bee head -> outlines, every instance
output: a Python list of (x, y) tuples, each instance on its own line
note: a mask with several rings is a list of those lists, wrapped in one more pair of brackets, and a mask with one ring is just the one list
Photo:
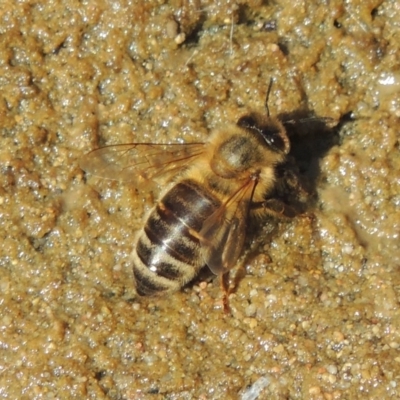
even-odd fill
[(287, 155), (290, 149), (290, 144), (285, 132), (283, 125), (279, 121), (269, 118), (263, 119), (251, 114), (240, 117), (236, 125), (244, 129), (262, 139), (266, 146), (272, 151), (280, 154)]

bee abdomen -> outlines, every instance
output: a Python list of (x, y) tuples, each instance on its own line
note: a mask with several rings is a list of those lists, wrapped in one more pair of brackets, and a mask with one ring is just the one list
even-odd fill
[(175, 291), (179, 289), (186, 283), (192, 280), (204, 265), (200, 252), (199, 233), (205, 219), (213, 213), (220, 205), (220, 201), (210, 194), (196, 182), (192, 180), (187, 180), (176, 184), (166, 194), (152, 211), (140, 235), (132, 255), (134, 264), (133, 269), (136, 282), (136, 289), (139, 295), (149, 295)]

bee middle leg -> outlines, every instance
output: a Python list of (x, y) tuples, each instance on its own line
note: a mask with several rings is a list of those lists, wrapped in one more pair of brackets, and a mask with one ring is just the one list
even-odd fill
[(256, 202), (251, 204), (251, 211), (261, 212), (262, 213), (264, 212), (269, 215), (273, 217), (280, 218), (293, 218), (300, 213), (295, 208), (287, 204), (281, 200), (275, 198), (271, 198), (261, 202)]

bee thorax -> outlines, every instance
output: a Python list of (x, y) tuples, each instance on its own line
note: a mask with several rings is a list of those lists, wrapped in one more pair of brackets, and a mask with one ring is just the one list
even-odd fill
[(258, 159), (258, 153), (255, 149), (253, 144), (251, 138), (245, 135), (233, 135), (223, 142), (217, 148), (210, 164), (214, 173), (220, 177), (230, 179), (236, 177), (241, 173), (247, 171)]

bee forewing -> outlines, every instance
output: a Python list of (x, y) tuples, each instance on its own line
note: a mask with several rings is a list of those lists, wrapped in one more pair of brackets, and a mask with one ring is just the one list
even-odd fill
[(196, 157), (202, 154), (204, 143), (174, 144), (135, 143), (129, 144), (113, 145), (94, 150), (81, 158), (80, 163), (80, 167), (86, 172), (103, 178), (128, 182), (133, 182), (137, 185), (144, 184), (150, 180), (165, 179), (174, 175), (187, 166)]
[(235, 266), (240, 256), (245, 239), (248, 211), (253, 193), (256, 185), (256, 181), (250, 179), (241, 187), (216, 211), (211, 216), (206, 219), (200, 232), (200, 239), (201, 253), (205, 263), (207, 264), (211, 271), (217, 275), (226, 273)]
[(223, 220), (221, 224), (220, 218), (214, 219), (212, 215), (205, 223), (203, 228), (200, 233), (202, 237), (201, 242), (201, 252), (204, 261), (212, 272), (217, 275), (224, 274), (235, 266), (241, 253), (245, 238), (246, 222), (244, 218), (234, 218), (230, 220)]

